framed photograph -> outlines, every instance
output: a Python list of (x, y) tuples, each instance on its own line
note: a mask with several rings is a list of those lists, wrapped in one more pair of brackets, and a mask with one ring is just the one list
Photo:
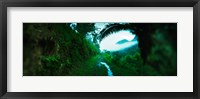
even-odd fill
[(88, 0), (43, 0), (2, 0), (0, 4), (1, 10), (0, 22), (1, 38), (0, 42), (1, 48), (0, 57), (1, 68), (0, 83), (0, 97), (3, 99), (23, 99), (62, 98), (69, 98), (76, 99), (89, 98), (93, 99), (100, 98), (116, 98), (149, 99), (199, 99), (199, 65), (198, 61), (199, 55), (199, 24), (200, 4), (199, 0), (138, 0), (94, 0), (96, 1)]

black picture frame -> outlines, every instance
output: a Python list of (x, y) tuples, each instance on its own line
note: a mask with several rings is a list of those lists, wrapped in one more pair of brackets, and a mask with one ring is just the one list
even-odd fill
[[(107, 99), (111, 98), (132, 99), (199, 99), (200, 97), (200, 90), (199, 92), (200, 84), (199, 86), (200, 81), (199, 76), (200, 78), (200, 71), (199, 64), (198, 60), (200, 56), (199, 53), (200, 44), (198, 39), (200, 38), (200, 0), (1, 0), (0, 3), (0, 14), (1, 12), (0, 19), (0, 97), (3, 99), (42, 99), (46, 98), (71, 99)], [(193, 7), (193, 92), (7, 92), (7, 37), (7, 7)]]

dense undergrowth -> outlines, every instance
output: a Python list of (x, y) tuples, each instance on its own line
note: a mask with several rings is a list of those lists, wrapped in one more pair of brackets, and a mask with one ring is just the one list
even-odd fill
[(110, 67), (112, 71), (114, 76), (164, 76), (173, 76), (177, 75), (177, 56), (176, 39), (170, 37), (170, 33), (176, 31), (175, 27), (168, 25), (155, 25), (155, 28), (149, 37), (151, 40), (151, 45), (145, 58), (143, 56), (146, 49), (144, 49), (141, 42), (139, 36), (139, 44), (137, 45), (122, 51), (112, 52), (107, 51), (105, 52), (100, 52), (98, 44), (97, 44), (86, 39), (86, 32), (94, 31), (94, 25), (90, 24), (78, 24), (80, 25), (77, 31), (73, 30), (70, 26), (70, 24), (62, 23), (24, 23), (23, 26), (23, 75), (26, 76), (107, 76), (107, 69), (103, 66), (98, 63), (102, 61), (107, 63)]

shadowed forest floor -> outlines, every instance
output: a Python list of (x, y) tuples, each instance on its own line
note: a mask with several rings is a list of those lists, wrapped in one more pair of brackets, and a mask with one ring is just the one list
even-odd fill
[(99, 55), (95, 56), (91, 58), (87, 61), (86, 62), (86, 63), (72, 70), (69, 75), (78, 76), (92, 76), (90, 75), (97, 76), (105, 76), (109, 75), (107, 74), (107, 70), (103, 65), (102, 67), (99, 63)]

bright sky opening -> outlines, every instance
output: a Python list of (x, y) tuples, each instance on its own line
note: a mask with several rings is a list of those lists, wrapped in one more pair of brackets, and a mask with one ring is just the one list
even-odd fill
[[(136, 35), (131, 33), (130, 30), (122, 30), (120, 31), (119, 31), (115, 33), (111, 34), (103, 39), (100, 43), (100, 50), (102, 51), (106, 50), (109, 51), (117, 51), (125, 49), (133, 46), (139, 43), (137, 42), (139, 41), (132, 41), (136, 36)], [(126, 40), (128, 41), (121, 44), (118, 44), (116, 43), (122, 40)]]

